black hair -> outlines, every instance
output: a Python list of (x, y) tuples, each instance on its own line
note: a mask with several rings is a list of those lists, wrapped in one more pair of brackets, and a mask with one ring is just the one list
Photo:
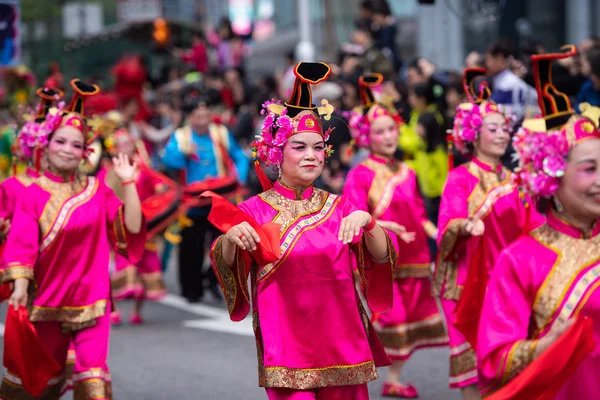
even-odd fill
[(423, 71), (420, 65), (419, 66), (419, 62), (421, 59), (422, 58), (418, 57), (413, 59), (408, 63), (408, 68), (412, 68), (416, 70), (420, 75), (424, 75)]
[(431, 152), (435, 151), (437, 147), (441, 146), (445, 146), (445, 133), (444, 128), (437, 119), (435, 113), (425, 112), (419, 116), (418, 123), (424, 127), (426, 135), (425, 136), (425, 140), (427, 144), (426, 152)]
[(368, 33), (371, 38), (375, 38), (375, 32), (372, 25), (372, 21), (367, 19), (360, 19), (355, 22), (355, 26), (356, 30), (360, 30), (359, 31)]
[(586, 57), (590, 65), (591, 69), (591, 73), (598, 78), (600, 78), (600, 45), (594, 45), (590, 50), (585, 53), (585, 57)]
[(371, 0), (362, 0), (360, 4), (360, 8), (363, 9), (367, 10), (372, 12), (374, 10), (375, 6), (373, 1)]
[(434, 94), (433, 87), (428, 83), (418, 83), (409, 88), (417, 97), (424, 98), (427, 104), (428, 105), (433, 104), (435, 100), (435, 96)]
[(506, 59), (507, 58), (514, 55), (514, 47), (511, 41), (507, 39), (501, 39), (492, 43), (488, 48), (488, 53), (495, 57), (499, 55)]

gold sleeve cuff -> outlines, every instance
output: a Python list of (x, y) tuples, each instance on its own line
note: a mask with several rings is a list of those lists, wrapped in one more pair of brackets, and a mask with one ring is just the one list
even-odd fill
[(538, 341), (533, 340), (521, 340), (514, 344), (509, 353), (507, 362), (506, 363), (506, 368), (503, 375), (503, 384), (505, 384), (511, 380), (524, 370), (533, 360), (533, 355)]
[(225, 261), (223, 257), (222, 244), (223, 244), (224, 236), (220, 236), (216, 241), (213, 250), (213, 254), (215, 265), (215, 271), (220, 282), (228, 308), (230, 315), (233, 311), (236, 303), (237, 293), (236, 278), (234, 273), (230, 266)]
[(440, 241), (439, 248), (439, 252), (440, 260), (445, 261), (446, 259), (451, 253), (455, 247), (456, 243), (458, 239), (459, 233), (462, 228), (467, 221), (467, 219), (463, 218), (454, 219), (449, 222), (446, 228)]
[(34, 272), (32, 266), (22, 265), (9, 265), (4, 271), (2, 278), (2, 283), (11, 282), (15, 280), (20, 278), (24, 278), (33, 281), (34, 279)]

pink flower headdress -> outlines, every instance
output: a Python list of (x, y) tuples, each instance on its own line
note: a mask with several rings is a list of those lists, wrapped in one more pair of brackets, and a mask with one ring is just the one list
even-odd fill
[(551, 75), (552, 62), (556, 59), (570, 57), (576, 54), (576, 48), (572, 46), (565, 46), (562, 53), (543, 54), (532, 56), (532, 64), (540, 108), (542, 112), (542, 117), (533, 119), (525, 120), (522, 127), (513, 139), (516, 152), (519, 162), (519, 167), (514, 175), (514, 179), (521, 189), (534, 197), (551, 197), (559, 187), (560, 179), (564, 175), (569, 151), (579, 143), (590, 138), (600, 138), (600, 133), (598, 129), (600, 118), (600, 108), (593, 107), (586, 103), (580, 105), (581, 114), (576, 114), (572, 108), (569, 99), (565, 94), (558, 91), (552, 82)]
[(375, 119), (384, 116), (389, 116), (393, 118), (399, 127), (403, 122), (402, 118), (396, 111), (376, 102), (373, 92), (383, 81), (383, 75), (375, 73), (363, 75), (359, 79), (359, 94), (361, 102), (361, 106), (351, 111), (344, 113), (344, 115), (348, 120), (348, 124), (352, 138), (351, 147), (355, 145), (361, 148), (368, 148), (370, 144), (369, 135), (371, 125)]
[(470, 153), (469, 145), (475, 142), (483, 125), (483, 119), (488, 115), (494, 113), (498, 113), (510, 119), (509, 113), (501, 105), (497, 105), (489, 100), (490, 91), (486, 82), (481, 82), (478, 89), (478, 94), (474, 91), (474, 86), (476, 78), (487, 74), (487, 70), (480, 68), (466, 68), (463, 78), (463, 86), (468, 99), (467, 103), (460, 104), (457, 108), (457, 113), (454, 119), (453, 127), (450, 133), (449, 141), (462, 153)]
[(41, 165), (41, 158), (44, 150), (48, 143), (49, 134), (60, 125), (61, 118), (61, 114), (64, 108), (64, 102), (59, 103), (58, 108), (52, 107), (54, 102), (60, 100), (64, 93), (58, 89), (40, 88), (36, 91), (36, 95), (41, 99), (37, 107), (35, 116), (25, 123), (18, 132), (13, 150), (13, 154), (18, 154), (23, 161), (32, 161), (35, 169), (39, 172)]
[[(261, 114), (265, 116), (260, 132), (253, 144), (253, 156), (256, 170), (264, 190), (270, 188), (272, 184), (265, 175), (259, 165), (259, 161), (268, 166), (280, 166), (283, 161), (283, 148), (291, 136), (300, 133), (316, 133), (323, 136), (323, 140), (327, 142), (333, 129), (323, 130), (321, 116), (329, 120), (334, 108), (324, 99), (320, 107), (314, 106), (312, 102), (312, 94), (311, 85), (315, 85), (324, 80), (329, 76), (331, 69), (326, 63), (317, 63), (301, 62), (296, 65), (294, 71), (296, 78), (289, 102), (283, 103), (274, 100), (265, 102)], [(327, 147), (326, 154), (331, 154), (331, 148)]]

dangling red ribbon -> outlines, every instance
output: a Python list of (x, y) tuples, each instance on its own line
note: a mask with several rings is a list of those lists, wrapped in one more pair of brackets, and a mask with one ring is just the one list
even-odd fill
[(257, 244), (257, 250), (249, 253), (255, 259), (259, 266), (263, 266), (276, 261), (281, 257), (280, 240), (280, 225), (271, 223), (260, 225), (251, 217), (224, 198), (212, 192), (209, 191), (202, 193), (202, 197), (212, 198), (212, 205), (208, 220), (218, 229), (222, 232), (226, 232), (234, 226), (246, 221), (256, 232), (260, 238), (260, 243)]
[(21, 306), (17, 311), (13, 306), (9, 306), (6, 321), (4, 337), (4, 356), (3, 360), (4, 366), (8, 371), (21, 379), (24, 389), (29, 393), (36, 397), (40, 396), (45, 390), (50, 379), (58, 375), (62, 369), (59, 364), (39, 340), (33, 324), (29, 320), (27, 308)]
[(594, 337), (593, 322), (589, 317), (577, 317), (574, 323), (546, 350), (524, 370), (500, 390), (487, 397), (486, 400), (552, 400), (584, 359), (589, 355), (596, 345)]

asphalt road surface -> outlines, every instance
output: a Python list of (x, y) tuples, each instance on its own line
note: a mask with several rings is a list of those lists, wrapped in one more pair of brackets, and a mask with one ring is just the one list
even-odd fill
[[(266, 400), (264, 389), (258, 387), (256, 352), (249, 319), (235, 324), (230, 321), (225, 306), (215, 301), (208, 293), (205, 297), (206, 301), (198, 305), (190, 305), (177, 295), (175, 279), (175, 265), (168, 270), (166, 281), (171, 294), (159, 303), (147, 303), (144, 312), (145, 323), (140, 326), (131, 326), (127, 321), (131, 304), (123, 303), (124, 325), (112, 329), (109, 365), (112, 375), (115, 400)], [(448, 390), (448, 348), (418, 351), (406, 365), (404, 377), (418, 388), (421, 399), (459, 399), (459, 392)], [(382, 378), (370, 384), (371, 399), (380, 399)], [(0, 321), (4, 321), (6, 303), (0, 306)], [(379, 376), (384, 376), (386, 369), (382, 369)], [(72, 395), (68, 394), (63, 398), (71, 399)], [(0, 324), (0, 334), (4, 330)]]

